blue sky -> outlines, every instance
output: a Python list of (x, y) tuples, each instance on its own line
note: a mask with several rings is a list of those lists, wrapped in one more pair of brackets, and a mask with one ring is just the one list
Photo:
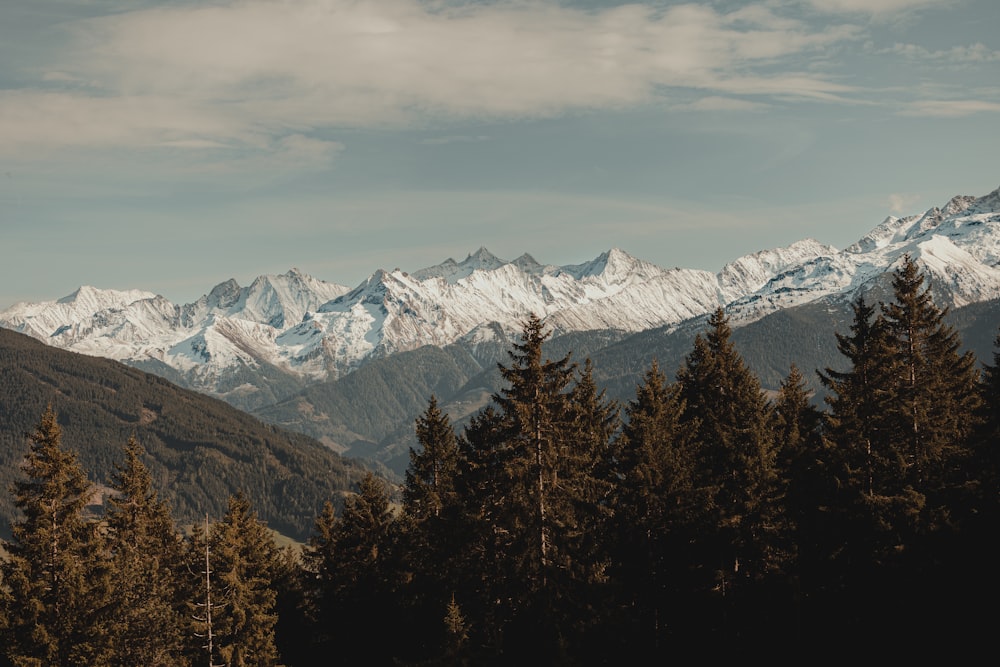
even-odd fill
[(1000, 185), (1000, 4), (993, 0), (790, 0), (675, 2), (388, 0), (6, 0), (0, 14), (0, 305), (59, 298), (83, 284), (106, 288), (151, 290), (183, 304), (230, 277), (245, 285), (257, 275), (297, 268), (318, 278), (353, 286), (377, 268), (412, 270), (469, 254), (481, 246), (508, 260), (527, 252), (543, 263), (580, 264), (613, 247), (662, 266), (716, 270), (741, 255), (811, 237), (843, 249), (888, 216), (921, 212), (958, 194), (985, 195)]

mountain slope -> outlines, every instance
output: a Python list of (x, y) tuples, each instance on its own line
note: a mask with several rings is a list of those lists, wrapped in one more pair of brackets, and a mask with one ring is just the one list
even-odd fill
[(160, 378), (115, 362), (55, 349), (17, 332), (0, 329), (0, 508), (0, 533), (6, 535), (14, 510), (8, 490), (28, 446), (24, 434), (33, 429), (48, 403), (54, 407), (63, 428), (63, 446), (77, 451), (81, 464), (97, 485), (107, 484), (116, 462), (123, 462), (122, 448), (133, 434), (148, 452), (147, 463), (159, 494), (169, 502), (177, 519), (186, 523), (203, 519), (206, 513), (218, 519), (225, 511), (229, 495), (242, 489), (252, 501), (257, 512), (275, 531), (304, 540), (325, 500), (340, 498), (367, 470), (358, 462), (344, 459), (310, 437), (268, 425), (220, 401), (193, 391), (181, 389)]
[[(843, 251), (809, 239), (740, 257), (717, 273), (680, 268), (664, 269), (613, 248), (588, 262), (564, 266), (543, 265), (527, 254), (508, 262), (481, 248), (459, 263), (453, 259), (413, 272), (379, 270), (353, 289), (316, 280), (293, 270), (281, 276), (263, 276), (245, 288), (227, 280), (193, 304), (174, 306), (161, 297), (142, 292), (99, 291), (88, 287), (54, 303), (19, 304), (0, 314), (0, 326), (25, 332), (53, 346), (115, 358), (217, 397), (275, 423), (310, 434), (340, 452), (403, 466), (412, 423), (431, 391), (448, 401), (456, 418), (484, 402), (495, 388), (495, 371), (529, 312), (537, 313), (555, 334), (550, 349), (576, 350), (576, 359), (594, 356), (597, 376), (617, 398), (627, 398), (654, 356), (668, 372), (680, 362), (710, 312), (724, 306), (745, 355), (766, 386), (775, 389), (793, 361), (806, 375), (836, 360), (834, 331), (847, 331), (851, 299), (864, 292), (874, 301), (888, 298), (890, 276), (906, 254), (914, 258), (931, 281), (935, 302), (957, 314), (1000, 299), (1000, 189), (981, 197), (960, 196), (918, 215), (887, 218)], [(981, 318), (976, 326), (986, 333), (990, 328)]]

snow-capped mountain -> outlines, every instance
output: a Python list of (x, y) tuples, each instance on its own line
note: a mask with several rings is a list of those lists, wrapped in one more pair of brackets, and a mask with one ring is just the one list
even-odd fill
[(194, 303), (177, 306), (150, 292), (101, 290), (86, 286), (57, 301), (18, 304), (0, 313), (0, 325), (28, 334), (54, 346), (152, 368), (168, 369), (188, 386), (224, 397), (237, 386), (242, 396), (254, 393), (254, 374), (283, 373), (301, 383), (336, 378), (371, 360), (427, 345), (443, 346), (461, 340), (476, 342), (503, 332), (515, 334), (529, 311), (538, 314), (555, 333), (612, 329), (628, 333), (677, 324), (724, 306), (736, 327), (780, 309), (833, 295), (848, 298), (890, 270), (908, 253), (931, 275), (936, 300), (943, 305), (958, 306), (1000, 297), (1000, 193), (999, 189), (983, 197), (960, 196), (921, 215), (887, 219), (843, 251), (810, 239), (740, 257), (716, 273), (690, 269), (665, 269), (614, 248), (583, 264), (561, 266), (543, 265), (527, 254), (507, 262), (482, 248), (459, 263), (452, 259), (412, 272), (379, 270), (353, 289), (313, 278), (293, 269), (284, 275), (264, 275), (245, 288), (231, 280), (218, 285)]

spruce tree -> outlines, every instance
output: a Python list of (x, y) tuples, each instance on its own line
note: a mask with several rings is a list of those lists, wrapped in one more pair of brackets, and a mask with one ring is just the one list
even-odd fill
[(546, 656), (553, 660), (562, 659), (567, 638), (585, 606), (582, 597), (584, 556), (580, 540), (593, 457), (587, 450), (592, 445), (573, 439), (573, 424), (580, 418), (573, 406), (571, 391), (576, 368), (568, 356), (552, 361), (543, 357), (543, 344), (551, 336), (537, 316), (531, 313), (524, 323), (520, 339), (508, 353), (510, 365), (497, 364), (506, 386), (492, 397), (498, 407), (505, 427), (499, 449), (503, 452), (504, 498), (501, 518), (511, 540), (505, 567), (507, 594), (513, 612), (505, 639), (510, 651), (529, 650), (534, 657)]
[(894, 365), (898, 363), (894, 356), (887, 324), (876, 308), (859, 295), (852, 303), (853, 320), (848, 334), (835, 332), (838, 350), (847, 360), (848, 368), (844, 370), (826, 369), (818, 374), (822, 384), (829, 392), (825, 399), (829, 406), (824, 430), (835, 450), (830, 470), (842, 492), (835, 505), (851, 512), (850, 507), (864, 504), (862, 498), (874, 494), (876, 487), (875, 480), (884, 476), (883, 471), (890, 465), (885, 453), (889, 448), (890, 430), (887, 417), (891, 412), (892, 380), (895, 374)]
[(459, 472), (456, 483), (459, 506), (457, 535), (462, 539), (456, 551), (453, 574), (459, 602), (469, 622), (474, 639), (469, 642), (481, 645), (488, 651), (499, 651), (504, 629), (511, 616), (509, 563), (514, 541), (507, 519), (506, 505), (510, 487), (508, 480), (506, 462), (511, 452), (503, 445), (507, 430), (502, 417), (491, 404), (471, 417), (459, 440)]
[(980, 385), (980, 403), (977, 432), (974, 441), (974, 452), (975, 458), (970, 467), (980, 472), (975, 486), (978, 498), (976, 502), (981, 516), (989, 518), (977, 523), (981, 526), (996, 525), (992, 523), (1000, 518), (1000, 335), (996, 335), (994, 342), (993, 364), (984, 364)]
[(458, 450), (456, 437), (447, 415), (439, 409), (436, 397), (432, 396), (424, 413), (417, 418), (415, 428), (420, 450), (410, 449), (410, 464), (406, 472), (403, 493), (404, 512), (418, 522), (425, 522), (433, 517), (440, 518), (445, 507), (454, 505), (454, 486), (458, 462)]
[(168, 507), (158, 499), (150, 474), (142, 460), (144, 451), (133, 435), (125, 446), (125, 464), (117, 464), (112, 486), (115, 492), (108, 500), (106, 519), (109, 532), (108, 543), (116, 580), (110, 598), (109, 629), (113, 663), (171, 667), (181, 664), (184, 620), (178, 582), (183, 556), (182, 542)]
[(507, 508), (513, 534), (518, 541), (517, 576), (524, 588), (523, 593), (530, 597), (547, 590), (549, 581), (571, 556), (562, 547), (560, 529), (576, 522), (570, 515), (569, 499), (563, 496), (564, 485), (555, 483), (559, 477), (569, 478), (573, 472), (563, 469), (565, 448), (563, 438), (569, 419), (569, 402), (566, 394), (575, 372), (568, 355), (556, 361), (544, 360), (542, 346), (550, 335), (536, 315), (531, 314), (524, 323), (520, 341), (508, 352), (511, 366), (497, 365), (507, 386), (492, 397), (503, 413), (507, 432), (503, 446), (510, 452), (506, 465), (510, 487), (508, 497), (512, 505)]
[(336, 623), (337, 587), (338, 583), (335, 578), (335, 568), (338, 558), (335, 541), (335, 534), (338, 519), (332, 502), (328, 500), (315, 520), (313, 530), (302, 552), (302, 577), (303, 603), (302, 614), (310, 629), (310, 652), (321, 655), (330, 650), (338, 638), (335, 627)]
[[(395, 647), (385, 641), (384, 628), (395, 624), (395, 586), (393, 564), (394, 518), (385, 484), (370, 472), (360, 481), (358, 492), (345, 499), (342, 515), (336, 518), (330, 506), (317, 523), (317, 531), (304, 553), (304, 561), (308, 577), (305, 587), (314, 604), (313, 616), (319, 624), (318, 630), (335, 643), (338, 655), (352, 663), (365, 659), (377, 662), (389, 660)], [(325, 644), (317, 647), (317, 651), (330, 648), (335, 644)]]
[(907, 254), (893, 275), (894, 301), (882, 307), (898, 363), (892, 388), (894, 394), (890, 412), (895, 468), (891, 473), (893, 487), (918, 503), (905, 512), (915, 530), (933, 532), (945, 528), (953, 519), (953, 503), (960, 502), (960, 488), (965, 480), (961, 474), (971, 453), (970, 441), (979, 407), (978, 377), (973, 352), (960, 352), (961, 342), (956, 330), (944, 322), (947, 311), (936, 306), (931, 295), (931, 287), (915, 262)]
[(442, 607), (454, 592), (454, 562), (463, 545), (463, 536), (459, 523), (459, 507), (455, 489), (459, 460), (458, 441), (448, 417), (438, 406), (436, 397), (432, 396), (425, 412), (416, 420), (415, 427), (419, 450), (410, 448), (410, 464), (405, 474), (402, 514), (398, 522), (400, 529), (400, 568), (407, 572), (404, 596), (409, 616), (404, 629), (408, 631), (404, 641), (413, 659), (425, 658), (439, 652), (444, 641), (438, 616)]
[[(783, 523), (776, 460), (777, 451), (771, 426), (769, 405), (757, 379), (734, 347), (727, 315), (720, 307), (708, 318), (708, 332), (696, 336), (693, 347), (676, 375), (684, 408), (681, 425), (693, 431), (696, 441), (695, 493), (702, 496), (706, 509), (697, 543), (702, 549), (702, 564), (713, 580), (703, 584), (711, 587), (721, 603), (714, 621), (726, 633), (745, 634), (749, 622), (758, 621), (764, 616), (761, 611), (750, 613), (754, 603), (740, 600), (740, 589), (759, 590), (763, 581), (782, 572), (788, 557), (780, 538)], [(736, 606), (742, 605), (747, 614), (737, 621), (728, 614)]]
[(275, 642), (276, 612), (276, 592), (273, 581), (281, 561), (281, 555), (270, 532), (253, 511), (249, 501), (241, 491), (229, 498), (227, 512), (221, 521), (213, 525), (210, 536), (212, 581), (217, 588), (219, 605), (213, 615), (217, 649), (220, 661), (229, 667), (274, 667), (280, 663)]
[(684, 407), (677, 384), (669, 384), (655, 359), (636, 390), (636, 398), (627, 404), (622, 432), (614, 444), (614, 465), (612, 472), (617, 488), (613, 501), (615, 545), (613, 575), (622, 591), (622, 604), (638, 627), (636, 637), (624, 644), (640, 656), (658, 650), (661, 641), (673, 628), (667, 612), (670, 608), (685, 613), (678, 599), (681, 582), (690, 576), (689, 563), (684, 562), (685, 546), (690, 537), (696, 503), (693, 489), (694, 459), (694, 427), (682, 428), (680, 422)]
[(13, 490), (15, 504), (24, 517), (13, 523), (9, 558), (2, 562), (3, 581), (7, 591), (7, 641), (4, 650), (14, 665), (60, 666), (108, 664), (108, 637), (100, 615), (107, 602), (109, 574), (103, 551), (103, 540), (96, 523), (87, 519), (84, 511), (93, 490), (74, 453), (62, 448), (61, 431), (54, 409), (49, 404), (35, 429), (28, 437), (30, 447), (23, 466), (25, 478), (15, 483)]

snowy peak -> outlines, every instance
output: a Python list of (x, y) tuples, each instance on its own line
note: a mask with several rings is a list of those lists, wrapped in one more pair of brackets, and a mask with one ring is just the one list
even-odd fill
[(837, 250), (831, 246), (820, 243), (813, 239), (804, 239), (783, 248), (764, 250), (741, 257), (723, 267), (718, 276), (723, 301), (728, 302), (735, 300), (759, 290), (777, 277), (813, 258), (831, 256), (837, 254)]
[(486, 348), (500, 340), (514, 339), (529, 311), (538, 315), (555, 334), (593, 330), (631, 332), (676, 325), (724, 306), (736, 327), (775, 311), (826, 297), (848, 298), (886, 275), (905, 253), (914, 257), (931, 275), (935, 298), (943, 297), (943, 305), (960, 305), (1000, 297), (1000, 188), (984, 197), (958, 196), (917, 216), (887, 218), (844, 252), (811, 239), (738, 257), (717, 273), (683, 268), (666, 269), (613, 248), (584, 263), (561, 266), (543, 264), (527, 253), (512, 261), (502, 260), (482, 247), (458, 263), (453, 259), (413, 272), (377, 270), (353, 289), (315, 279), (294, 268), (283, 274), (262, 274), (243, 288), (233, 278), (217, 285), (194, 303), (177, 306), (149, 292), (104, 290), (84, 286), (58, 301), (17, 305), (0, 314), (0, 324), (65, 349), (170, 369), (190, 387), (225, 397), (238, 389), (242, 401), (256, 390), (246, 388), (248, 379), (280, 369), (298, 381), (318, 381), (343, 376), (370, 360), (427, 345), (445, 346), (460, 340)]
[(76, 309), (93, 312), (99, 310), (123, 308), (138, 300), (156, 297), (153, 293), (140, 290), (122, 290), (100, 289), (90, 286), (84, 285), (65, 297), (59, 299), (56, 303), (64, 305), (71, 305)]
[[(425, 280), (431, 278), (443, 278), (449, 283), (454, 283), (469, 276), (475, 271), (492, 271), (509, 263), (504, 260), (500, 259), (481, 246), (476, 252), (470, 254), (460, 263), (450, 258), (437, 265), (412, 272), (412, 276), (418, 280)], [(530, 257), (525, 255), (520, 260), (525, 257), (532, 261)]]

